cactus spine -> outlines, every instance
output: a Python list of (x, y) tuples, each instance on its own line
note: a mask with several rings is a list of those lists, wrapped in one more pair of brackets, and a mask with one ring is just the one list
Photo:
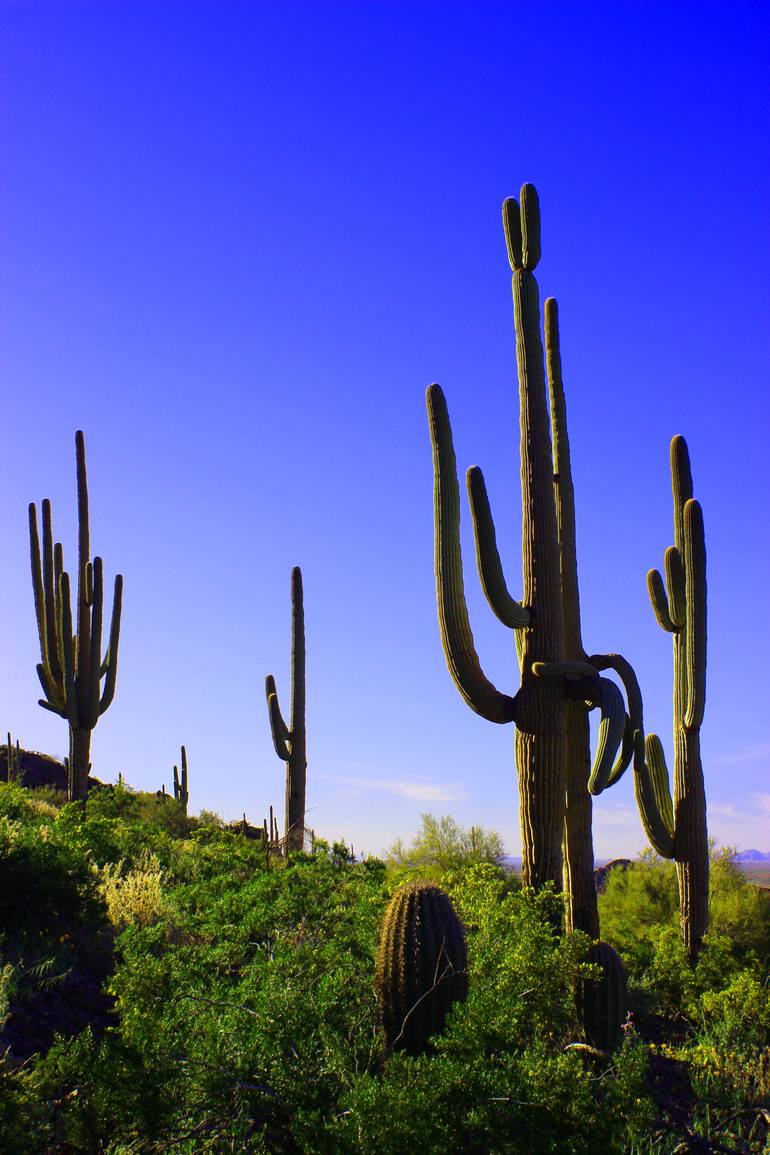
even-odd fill
[(99, 556), (90, 561), (90, 542), (85, 454), (83, 432), (77, 431), (76, 444), (78, 513), (77, 630), (73, 635), (69, 574), (64, 570), (62, 545), (53, 542), (50, 500), (42, 501), (42, 552), (34, 502), (29, 507), (29, 519), (32, 579), (41, 655), (37, 670), (45, 696), (39, 704), (66, 719), (69, 725), (68, 796), (71, 801), (85, 799), (89, 772), (91, 731), (111, 703), (115, 692), (123, 581), (121, 574), (115, 577), (110, 635), (106, 655), (101, 657), (103, 605), (103, 563)]
[(302, 850), (304, 842), (307, 761), (306, 754), (305, 702), (306, 696), (305, 669), (305, 637), (302, 575), (299, 567), (294, 567), (291, 576), (292, 626), (290, 724), (286, 725), (280, 707), (274, 678), (269, 674), (266, 679), (266, 694), (273, 742), (277, 755), (286, 765), (285, 816), (285, 834), (284, 849), (286, 856), (293, 850)]
[(607, 1053), (614, 1051), (620, 1044), (622, 1033), (621, 1029), (627, 1013), (627, 986), (624, 971), (618, 954), (608, 943), (600, 941), (591, 947), (586, 961), (602, 966), (602, 979), (584, 981), (582, 989), (582, 1015), (586, 1038), (591, 1045)]
[(676, 860), (680, 895), (680, 919), (682, 936), (690, 961), (696, 960), (708, 923), (709, 862), (705, 796), (700, 747), (700, 728), (704, 714), (706, 682), (706, 557), (702, 511), (699, 503), (694, 498), (689, 456), (685, 438), (676, 435), (671, 442), (670, 453), (674, 514), (674, 543), (664, 554), (665, 583), (658, 570), (650, 570), (647, 576), (648, 593), (660, 627), (673, 635), (674, 687), (673, 693), (674, 787), (672, 804), (663, 747), (656, 733), (648, 735), (645, 746), (646, 766), (641, 764), (637, 780), (637, 797), (645, 829), (656, 851)]
[[(596, 794), (619, 778), (631, 758), (632, 744), (628, 737), (618, 760), (614, 758), (627, 732), (622, 694), (613, 681), (599, 677), (599, 668), (585, 654), (581, 638), (575, 543), (575, 514), (555, 300), (545, 302), (545, 325), (550, 414), (547, 403), (538, 288), (533, 272), (541, 254), (538, 197), (532, 185), (523, 185), (520, 205), (511, 198), (503, 204), (503, 220), (512, 275), (520, 404), (523, 589), (522, 604), (511, 598), (502, 569), (482, 471), (474, 465), (467, 475), (479, 573), (486, 598), (500, 622), (514, 630), (522, 683), (514, 698), (500, 692), (484, 677), (474, 645), (464, 594), (459, 536), (459, 493), (451, 431), (444, 395), (437, 384), (428, 388), (427, 399), (434, 465), (435, 569), (440, 630), (448, 667), (465, 701), (478, 713), (495, 723), (516, 722), (515, 750), (519, 781), (524, 883), (538, 887), (550, 879), (559, 887), (562, 881), (562, 837), (566, 853), (565, 878), (569, 896), (567, 924), (597, 935), (598, 921), (594, 888), (589, 785)], [(600, 742), (591, 768), (587, 709), (601, 707)], [(604, 655), (608, 669), (616, 655)]]
[(375, 989), (387, 1053), (399, 1049), (414, 1057), (426, 1051), (431, 1037), (442, 1031), (447, 1013), (454, 1002), (464, 1000), (467, 993), (467, 954), (463, 929), (447, 894), (437, 886), (430, 884), (410, 884), (395, 892), (383, 918), (375, 971)]
[(180, 803), (185, 814), (187, 813), (189, 799), (188, 780), (188, 769), (186, 752), (186, 748), (183, 744), (181, 747), (181, 780), (178, 767), (174, 764), (173, 771), (174, 797), (176, 801)]

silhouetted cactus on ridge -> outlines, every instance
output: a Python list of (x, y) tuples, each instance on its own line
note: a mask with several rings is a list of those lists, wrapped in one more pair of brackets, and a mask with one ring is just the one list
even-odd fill
[(281, 712), (274, 678), (269, 674), (266, 679), (266, 695), (273, 742), (277, 755), (286, 765), (285, 818), (284, 852), (287, 856), (291, 850), (302, 850), (304, 846), (307, 760), (306, 753), (305, 700), (306, 696), (304, 608), (302, 576), (300, 567), (294, 567), (291, 576), (292, 628), (290, 721), (288, 727)]
[(173, 770), (174, 798), (182, 807), (186, 815), (187, 813), (189, 799), (188, 778), (188, 768), (186, 752), (186, 748), (183, 744), (181, 747), (181, 779), (178, 766), (174, 765)]
[(78, 510), (77, 633), (73, 633), (69, 575), (64, 569), (62, 545), (53, 541), (50, 500), (42, 501), (42, 552), (34, 502), (29, 507), (29, 522), (32, 577), (41, 656), (37, 671), (45, 696), (39, 704), (66, 719), (69, 725), (68, 796), (70, 800), (85, 799), (89, 772), (91, 731), (111, 703), (115, 694), (123, 582), (121, 574), (115, 577), (112, 615), (108, 648), (103, 659), (101, 653), (103, 602), (103, 563), (99, 556), (91, 562), (85, 451), (83, 433), (79, 430), (75, 435), (76, 447)]

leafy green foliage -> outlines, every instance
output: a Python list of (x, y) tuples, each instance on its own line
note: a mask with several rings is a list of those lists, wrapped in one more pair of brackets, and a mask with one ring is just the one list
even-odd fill
[(428, 879), (439, 880), (445, 871), (480, 863), (500, 864), (505, 851), (499, 833), (480, 826), (462, 827), (450, 816), (435, 817), (427, 812), (421, 816), (422, 827), (408, 848), (399, 838), (386, 853), (386, 863)]
[(626, 1024), (622, 1046), (609, 1060), (584, 1047), (573, 994), (581, 978), (592, 974), (585, 935), (560, 936), (561, 898), (548, 889), (536, 895), (490, 861), (443, 870), (441, 880), (467, 930), (469, 998), (453, 1008), (431, 1055), (383, 1059), (373, 986), (376, 943), (383, 912), (405, 871), (371, 859), (352, 863), (346, 846), (317, 843), (315, 853), (268, 861), (261, 846), (218, 822), (193, 818), (176, 830), (154, 798), (119, 788), (94, 792), (85, 806), (56, 807), (13, 785), (0, 785), (0, 899), (5, 936), (0, 943), (2, 1048), (12, 1047), (0, 1067), (0, 1151), (109, 1153), (234, 1151), (340, 1153), (467, 1152), (672, 1152), (684, 1136), (651, 1092), (648, 1068), (687, 1071), (685, 1115), (696, 1134), (764, 1141), (758, 1105), (767, 1099), (770, 1016), (767, 988), (768, 897), (746, 883), (728, 854), (716, 859), (712, 871), (714, 922), (697, 971), (687, 965), (676, 926), (676, 885), (668, 866), (650, 858), (611, 878), (602, 902), (607, 937), (620, 952), (629, 971), (634, 1026)]

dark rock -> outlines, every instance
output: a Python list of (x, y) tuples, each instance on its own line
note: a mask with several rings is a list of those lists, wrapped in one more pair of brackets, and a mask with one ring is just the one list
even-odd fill
[[(67, 792), (67, 773), (64, 764), (51, 756), (31, 751), (20, 750), (20, 784), (27, 788), (51, 787)], [(5, 742), (0, 747), (0, 781), (7, 781), (7, 748)], [(97, 779), (89, 775), (88, 788), (104, 785)]]
[(606, 889), (609, 872), (615, 869), (621, 869), (625, 871), (629, 867), (633, 865), (632, 860), (622, 858), (618, 858), (610, 861), (603, 866), (599, 867), (594, 870), (594, 877), (595, 887), (597, 894), (603, 893)]

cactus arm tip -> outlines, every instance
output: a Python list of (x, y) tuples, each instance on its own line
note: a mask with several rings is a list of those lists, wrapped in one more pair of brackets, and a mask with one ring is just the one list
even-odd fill
[(539, 199), (535, 186), (526, 182), (521, 188), (520, 195), (522, 246), (522, 268), (533, 271), (538, 264), (541, 255), (540, 236), (540, 218)]

